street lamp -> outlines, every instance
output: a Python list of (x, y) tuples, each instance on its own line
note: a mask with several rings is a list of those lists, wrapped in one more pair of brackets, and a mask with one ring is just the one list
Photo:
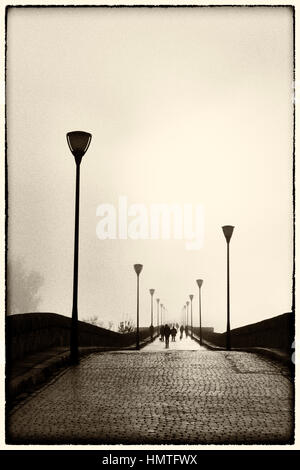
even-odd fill
[(157, 305), (157, 331), (159, 334), (159, 305), (160, 299), (158, 298), (156, 299)]
[(188, 324), (188, 320), (189, 316), (188, 318), (189, 312), (189, 301), (186, 301), (186, 305), (187, 315), (187, 326)]
[(78, 364), (79, 360), (78, 345), (78, 260), (79, 238), (79, 205), (80, 183), (80, 166), (82, 158), (86, 152), (90, 144), (92, 136), (90, 133), (79, 131), (74, 131), (66, 134), (67, 142), (71, 152), (75, 158), (76, 168), (76, 179), (75, 202), (75, 221), (74, 244), (74, 254), (73, 277), (73, 296), (72, 317), (71, 324), (70, 347), (70, 358), (72, 364)]
[(193, 312), (192, 308), (193, 294), (190, 294), (189, 296), (191, 303), (191, 338), (193, 338)]
[(139, 264), (135, 264), (134, 267), (134, 269), (137, 275), (137, 320), (136, 339), (136, 349), (138, 350), (140, 349), (139, 340), (139, 276), (143, 268), (143, 265)]
[(163, 304), (162, 303), (160, 304), (161, 308), (161, 325), (163, 325)]
[(188, 322), (187, 318), (186, 305), (184, 305), (184, 315), (185, 319), (184, 317), (185, 322), (185, 326), (187, 326)]
[(229, 248), (230, 240), (235, 226), (231, 226), (227, 225), (229, 226), (223, 226), (222, 228), (227, 244), (227, 324), (226, 345), (226, 349), (229, 350), (231, 349), (231, 342), (230, 321), (230, 281), (229, 260)]
[(199, 335), (200, 341), (200, 345), (202, 345), (202, 330), (201, 313), (201, 287), (203, 283), (203, 280), (199, 279), (195, 282), (197, 282), (199, 289), (199, 322), (200, 330)]
[(150, 289), (149, 291), (151, 296), (151, 324), (150, 328), (151, 332), (151, 341), (153, 341), (153, 327), (154, 329), (153, 324), (153, 295), (155, 291), (154, 289)]

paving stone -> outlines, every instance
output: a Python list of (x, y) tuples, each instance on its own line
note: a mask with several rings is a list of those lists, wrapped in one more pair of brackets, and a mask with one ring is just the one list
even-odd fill
[(95, 353), (82, 360), (79, 366), (70, 368), (62, 375), (16, 407), (8, 418), (8, 443), (47, 443), (82, 443), (86, 444), (127, 443), (143, 444), (148, 443), (182, 444), (221, 443), (285, 443), (291, 441), (293, 433), (293, 390), (288, 371), (284, 366), (254, 354), (244, 352), (210, 351), (194, 345), (191, 350), (184, 350), (183, 343), (173, 344), (171, 351), (166, 351), (158, 341), (141, 351)]

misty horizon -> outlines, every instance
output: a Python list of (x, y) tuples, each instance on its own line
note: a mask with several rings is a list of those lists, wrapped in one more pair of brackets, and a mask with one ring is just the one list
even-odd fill
[[(230, 246), (231, 264), (231, 327), (235, 328), (289, 312), (292, 305), (293, 231), (292, 184), (293, 154), (293, 91), (292, 14), (291, 8), (213, 8), (186, 9), (132, 8), (109, 9), (95, 8), (8, 9), (7, 88), (8, 240), (8, 263), (13, 267), (21, 260), (25, 278), (34, 272), (35, 296), (40, 298), (35, 311), (72, 315), (75, 163), (66, 142), (66, 132), (82, 129), (92, 134), (91, 144), (81, 163), (79, 263), (79, 321), (97, 315), (104, 324), (136, 319), (136, 275), (133, 268), (134, 263), (144, 264), (140, 279), (140, 325), (150, 326), (150, 288), (154, 288), (154, 322), (156, 326), (156, 297), (167, 307), (166, 321), (183, 323), (182, 309), (190, 294), (194, 294), (193, 307), (194, 324), (198, 327), (198, 289), (196, 279), (202, 278), (202, 325), (223, 332), (226, 327), (226, 243), (222, 230), (223, 224), (235, 226)], [(126, 196), (129, 205), (177, 204), (203, 207), (203, 244), (199, 250), (186, 250), (184, 239), (100, 239), (97, 235), (97, 208), (105, 203), (117, 207), (121, 196)], [(11, 267), (8, 293), (22, 308), (22, 295), (18, 289), (18, 268)]]

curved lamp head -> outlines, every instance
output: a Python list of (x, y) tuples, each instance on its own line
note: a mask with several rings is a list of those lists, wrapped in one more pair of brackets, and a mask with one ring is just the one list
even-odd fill
[(234, 229), (234, 226), (227, 225), (222, 227), (224, 235), (226, 239), (227, 243), (229, 243)]
[(196, 281), (198, 285), (200, 289), (203, 283), (203, 280), (202, 279), (199, 279), (197, 280)]
[(137, 275), (138, 275), (138, 277), (141, 272), (143, 268), (143, 265), (139, 264), (135, 264), (134, 267), (134, 269)]
[(75, 158), (76, 163), (80, 164), (82, 158), (86, 152), (90, 144), (92, 136), (91, 134), (86, 132), (80, 131), (75, 131), (71, 132), (68, 132), (66, 136), (67, 140), (70, 150), (74, 156)]
[(151, 295), (152, 297), (155, 291), (155, 289), (150, 289), (149, 291)]
[(190, 294), (189, 297), (192, 303), (193, 298), (193, 294)]
[(186, 305), (189, 306), (189, 301), (188, 302), (187, 300)]
[(156, 300), (159, 305), (160, 300), (158, 297)]

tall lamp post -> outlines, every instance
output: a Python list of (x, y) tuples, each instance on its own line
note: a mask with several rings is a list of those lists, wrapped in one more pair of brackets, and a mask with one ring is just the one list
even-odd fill
[(160, 299), (158, 298), (156, 299), (157, 305), (157, 332), (159, 335), (159, 305)]
[(163, 325), (163, 304), (162, 303), (160, 304), (161, 308), (161, 325)]
[(80, 166), (82, 158), (86, 152), (90, 144), (92, 136), (90, 133), (79, 131), (68, 132), (66, 136), (69, 148), (75, 159), (76, 167), (76, 179), (75, 202), (75, 221), (74, 244), (74, 254), (73, 277), (73, 294), (72, 317), (71, 325), (70, 346), (70, 358), (72, 364), (78, 364), (79, 360), (78, 345), (78, 261), (79, 239), (79, 206), (80, 184)]
[(189, 301), (186, 301), (186, 305), (187, 317), (187, 325), (188, 327), (189, 315)]
[(139, 264), (135, 264), (134, 267), (134, 269), (137, 275), (137, 320), (136, 339), (136, 349), (138, 350), (140, 349), (139, 340), (140, 339), (139, 336), (139, 276), (143, 268), (143, 265)]
[(193, 313), (192, 304), (193, 298), (193, 294), (190, 294), (189, 296), (191, 303), (191, 338), (193, 338)]
[(226, 345), (226, 349), (229, 350), (231, 349), (231, 341), (230, 320), (230, 280), (229, 259), (229, 250), (230, 240), (235, 226), (231, 226), (227, 225), (222, 227), (223, 232), (226, 239), (227, 245), (227, 324)]
[(155, 289), (151, 289), (149, 290), (151, 297), (151, 327), (150, 325), (151, 333), (151, 341), (153, 341), (153, 328), (154, 330), (153, 323), (153, 295), (155, 291)]
[(201, 279), (199, 279), (196, 281), (199, 288), (199, 322), (200, 332), (199, 330), (200, 345), (202, 345), (202, 327), (201, 310), (201, 287), (203, 283), (203, 280)]

